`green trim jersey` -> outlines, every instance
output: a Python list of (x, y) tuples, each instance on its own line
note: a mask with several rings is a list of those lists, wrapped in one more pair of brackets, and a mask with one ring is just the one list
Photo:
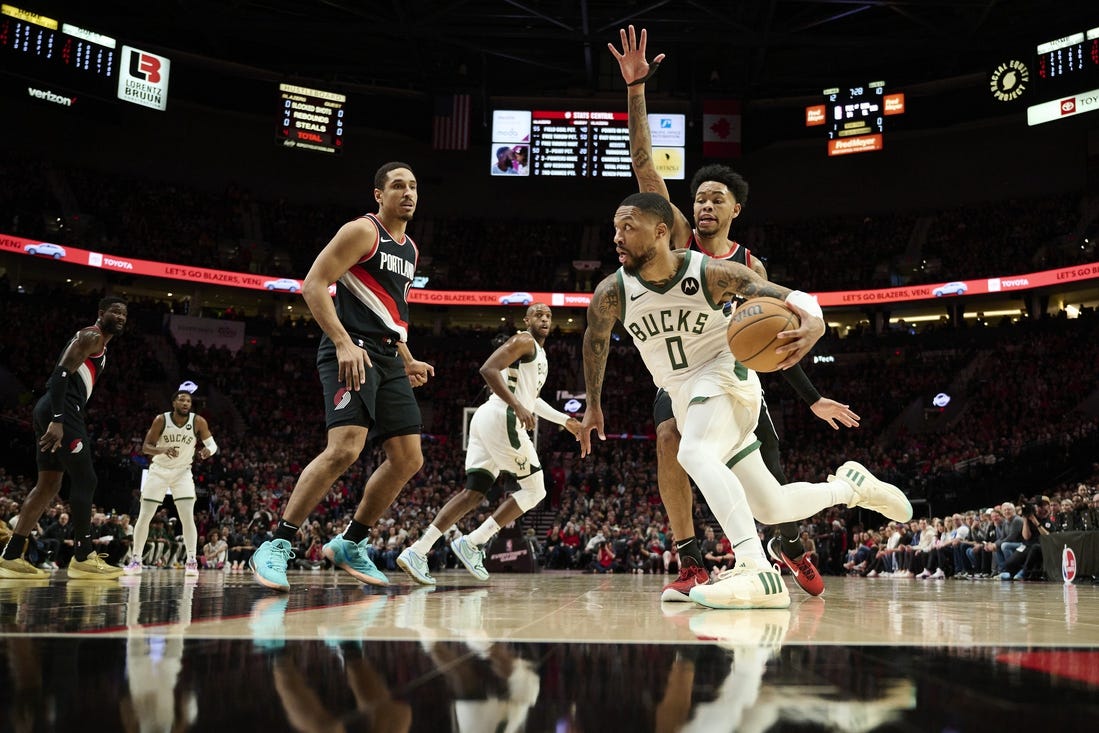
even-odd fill
[[(535, 355), (517, 360), (501, 371), (510, 391), (515, 395), (522, 406), (532, 412), (548, 374), (548, 362), (544, 348), (535, 341)], [(498, 406), (507, 407), (506, 403), (493, 392), (489, 398), (488, 403), (493, 403)]]
[[(467, 473), (484, 472), (495, 478), (502, 471), (512, 473), (519, 479), (541, 470), (539, 462), (531, 437), (519, 422), (513, 409), (493, 392), (487, 401), (478, 408), (471, 420), (465, 467)], [(523, 406), (532, 412), (548, 373), (548, 362), (544, 348), (535, 341), (535, 354), (519, 359), (500, 371), (509, 389)]]
[(633, 340), (656, 385), (667, 389), (687, 381), (704, 365), (711, 363), (723, 353), (729, 354), (726, 333), (730, 318), (723, 313), (723, 303), (713, 303), (705, 286), (705, 269), (710, 257), (688, 249), (675, 276), (662, 287), (657, 287), (625, 272), (621, 267), (617, 272), (622, 306), (620, 318)]
[(165, 426), (155, 445), (159, 448), (178, 447), (178, 453), (175, 459), (166, 454), (154, 455), (151, 461), (152, 467), (163, 469), (177, 469), (188, 468), (192, 465), (197, 438), (194, 426), (195, 413), (190, 413), (185, 423), (181, 426), (177, 426), (173, 421), (172, 412), (166, 412), (163, 416), (165, 420)]

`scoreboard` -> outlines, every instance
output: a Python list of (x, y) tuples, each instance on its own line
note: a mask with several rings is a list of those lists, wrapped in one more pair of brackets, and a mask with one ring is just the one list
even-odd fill
[(879, 150), (883, 149), (884, 118), (891, 115), (902, 114), (905, 110), (904, 95), (899, 93), (886, 94), (884, 81), (872, 81), (867, 83), (823, 89), (824, 103), (806, 108), (805, 124), (809, 127), (825, 126), (828, 156), (834, 156)]
[(3, 60), (0, 70), (29, 83), (25, 88), (29, 96), (62, 106), (71, 107), (86, 95), (108, 101), (119, 100), (161, 111), (166, 109), (170, 68), (170, 60), (162, 56), (123, 44), (113, 37), (8, 4), (0, 4), (0, 50)]
[(5, 4), (0, 7), (0, 47), (4, 52), (4, 66), (14, 73), (60, 87), (67, 92), (78, 92), (110, 100), (115, 95), (119, 52), (117, 39)]
[[(627, 112), (583, 110), (496, 110), (493, 115), (492, 144), (489, 165), (491, 175), (554, 177), (627, 178), (633, 177)], [(681, 180), (684, 176), (685, 114), (649, 114), (654, 162), (664, 178)]]
[(1029, 107), (1027, 111), (1028, 125), (1036, 125), (1099, 109), (1099, 27), (1072, 33), (1060, 38), (1038, 44), (1036, 48), (1035, 73), (1036, 80), (1034, 88), (1040, 102)]
[(587, 111), (545, 111), (532, 111), (531, 160), (532, 171), (535, 176), (632, 177), (628, 124), (628, 113)]
[(1040, 80), (1051, 82), (1058, 79), (1081, 76), (1099, 67), (1099, 28), (1094, 28), (1084, 32), (1079, 32), (1060, 39), (1043, 43), (1037, 46), (1037, 75)]
[(285, 147), (297, 148), (327, 153), (341, 153), (344, 145), (346, 95), (289, 84), (282, 82), (279, 86), (279, 120), (277, 141)]

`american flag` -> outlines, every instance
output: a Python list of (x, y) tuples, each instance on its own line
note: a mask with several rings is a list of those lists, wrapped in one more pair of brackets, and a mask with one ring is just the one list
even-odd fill
[(456, 94), (436, 97), (435, 101), (433, 121), (433, 150), (457, 150), (464, 151), (469, 149), (471, 100), (471, 94)]

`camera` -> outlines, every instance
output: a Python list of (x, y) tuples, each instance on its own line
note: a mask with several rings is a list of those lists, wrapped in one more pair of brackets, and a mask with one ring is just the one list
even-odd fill
[(1020, 506), (1019, 514), (1024, 517), (1032, 516), (1036, 514), (1036, 508), (1033, 503), (1027, 502)]

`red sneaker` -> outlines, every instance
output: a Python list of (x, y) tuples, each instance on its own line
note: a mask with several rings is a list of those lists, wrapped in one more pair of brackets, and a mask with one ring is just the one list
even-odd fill
[(796, 560), (792, 560), (781, 551), (781, 540), (777, 537), (773, 537), (766, 545), (769, 556), (776, 562), (783, 565), (789, 569), (798, 585), (806, 592), (813, 596), (820, 596), (825, 589), (822, 577), (805, 554)]
[(696, 564), (691, 557), (681, 557), (679, 574), (677, 580), (665, 586), (661, 596), (661, 601), (686, 602), (692, 602), (689, 596), (690, 591), (694, 586), (709, 583), (709, 575), (704, 568)]

